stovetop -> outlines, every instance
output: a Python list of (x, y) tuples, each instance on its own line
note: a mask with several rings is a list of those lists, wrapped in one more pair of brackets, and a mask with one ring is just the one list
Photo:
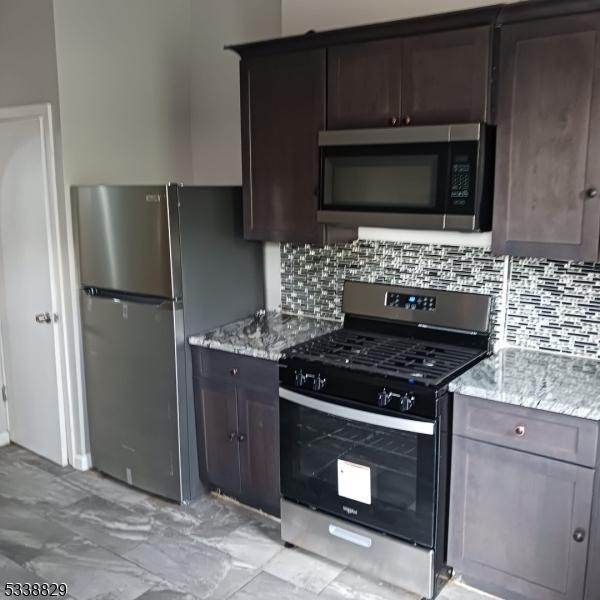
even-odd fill
[(448, 382), (488, 355), (491, 299), (484, 295), (397, 286), (393, 285), (345, 281), (342, 307), (345, 316), (343, 328), (285, 350), (280, 361), (280, 385), (288, 399), (298, 396), (307, 396), (334, 403), (376, 412), (397, 413), (413, 418), (437, 419), (445, 410)]
[(428, 386), (440, 386), (463, 370), (466, 366), (486, 353), (480, 349), (426, 340), (354, 330), (344, 328), (296, 346), (285, 352), (286, 358), (342, 368), (367, 374), (399, 379)]

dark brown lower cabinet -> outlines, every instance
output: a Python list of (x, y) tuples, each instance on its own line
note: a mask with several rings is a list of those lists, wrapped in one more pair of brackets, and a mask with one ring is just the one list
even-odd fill
[(248, 504), (259, 507), (270, 513), (279, 515), (280, 509), (279, 447), (279, 427), (278, 394), (274, 396), (264, 391), (245, 387), (237, 387), (239, 430), (248, 432), (248, 437), (240, 445), (240, 475), (242, 492)]
[(276, 362), (236, 355), (214, 350), (194, 349), (194, 389), (199, 459), (202, 480), (212, 486), (238, 499), (244, 503), (278, 516), (280, 509), (279, 451), (278, 366)]
[[(539, 436), (541, 420), (524, 418), (525, 410), (521, 409), (515, 422), (515, 411), (490, 412), (489, 425), (507, 434), (506, 446), (482, 440), (481, 429), (473, 420), (476, 411), (487, 409), (490, 403), (484, 400), (478, 409), (475, 399), (469, 398), (468, 411), (460, 408), (461, 397), (455, 400), (455, 419), (466, 416), (474, 434), (472, 438), (453, 435), (448, 562), (467, 583), (508, 600), (584, 600), (596, 469), (521, 450), (530, 431), (543, 444), (549, 441)], [(581, 438), (587, 435), (591, 423), (582, 421)], [(561, 416), (549, 415), (552, 419), (560, 421)], [(564, 417), (572, 422), (579, 421), (571, 417)]]
[(241, 491), (239, 471), (239, 451), (237, 437), (237, 409), (236, 390), (235, 386), (227, 382), (204, 378), (195, 380), (195, 400), (199, 431), (198, 440), (203, 439), (204, 460), (199, 462), (204, 464), (206, 479), (213, 485), (234, 496), (239, 496)]

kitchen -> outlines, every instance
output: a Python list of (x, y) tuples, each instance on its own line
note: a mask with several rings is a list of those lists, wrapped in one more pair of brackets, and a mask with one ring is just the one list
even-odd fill
[[(188, 110), (190, 121), (166, 120), (155, 130), (187, 140), (193, 161), (174, 145), (171, 165), (162, 165), (147, 120), (123, 109), (118, 128), (103, 135), (87, 111), (95, 100), (100, 122), (115, 115), (111, 96), (96, 97), (102, 68), (143, 85), (156, 76), (152, 54), (148, 71), (115, 64), (114, 57), (131, 47), (131, 28), (138, 18), (161, 31), (166, 14), (157, 1), (143, 17), (136, 0), (102, 9), (98, 2), (49, 1), (58, 93), (28, 99), (57, 108), (36, 118), (56, 134), (55, 157), (58, 225), (73, 233), (59, 278), (76, 271), (60, 308), (39, 313), (35, 331), (57, 330), (67, 396), (64, 452), (49, 463), (31, 431), (19, 432), (19, 409), (36, 407), (33, 396), (11, 404), (11, 361), (4, 356), (11, 444), (0, 450), (0, 582), (66, 584), (70, 598), (196, 598), (416, 598), (595, 599), (599, 597), (600, 515), (598, 357), (600, 204), (595, 177), (598, 144), (597, 3), (590, 1), (529, 0), (505, 5), (438, 3), (426, 10), (408, 2), (401, 12), (382, 1), (380, 17), (295, 3), (258, 1), (255, 12), (236, 3), (178, 2), (172, 12), (170, 57), (195, 57), (174, 74), (178, 79), (170, 115)], [(4, 299), (3, 356), (12, 352), (9, 311), (20, 308)], [(206, 36), (190, 36), (180, 21), (188, 12), (193, 26), (202, 22)], [(88, 144), (106, 157), (97, 164), (84, 151)], [(234, 140), (230, 148), (214, 144), (210, 134)], [(25, 103), (0, 93), (1, 107)], [(231, 156), (240, 169), (235, 176), (223, 166)], [(165, 119), (161, 104), (141, 108)], [(137, 49), (155, 49), (140, 32)], [(228, 82), (211, 88), (222, 68)], [(16, 117), (1, 108), (0, 125)], [(145, 160), (158, 166), (145, 175)], [(191, 64), (199, 71), (186, 80)]]

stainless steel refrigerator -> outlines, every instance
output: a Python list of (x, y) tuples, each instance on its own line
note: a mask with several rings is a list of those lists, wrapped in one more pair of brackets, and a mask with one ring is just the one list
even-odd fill
[(82, 329), (88, 420), (93, 465), (100, 471), (146, 491), (183, 503), (202, 493), (198, 467), (190, 349), (186, 341), (189, 336), (246, 316), (264, 305), (261, 244), (243, 241), (241, 188), (232, 187), (190, 187), (170, 184), (163, 186), (84, 186), (72, 189), (80, 272)]

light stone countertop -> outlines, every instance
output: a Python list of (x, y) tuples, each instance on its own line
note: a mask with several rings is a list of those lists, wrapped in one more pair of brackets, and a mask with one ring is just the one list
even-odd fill
[(470, 396), (594, 420), (600, 420), (600, 362), (592, 359), (574, 357), (516, 348), (504, 348), (494, 355), (482, 361), (450, 383), (450, 391)]
[(342, 326), (341, 322), (289, 314), (277, 311), (259, 311), (256, 315), (222, 326), (204, 334), (191, 336), (188, 341), (191, 345), (220, 350), (269, 360), (278, 361), (283, 351), (293, 346), (328, 333)]

